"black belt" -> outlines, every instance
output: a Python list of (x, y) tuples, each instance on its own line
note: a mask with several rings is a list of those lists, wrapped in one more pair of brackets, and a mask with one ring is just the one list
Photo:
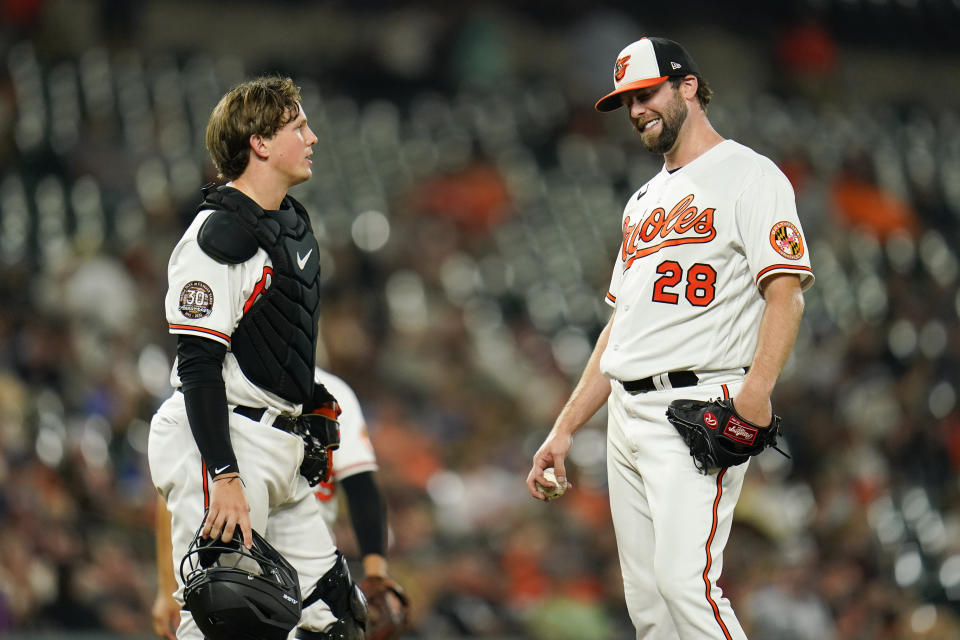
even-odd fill
[[(233, 412), (240, 415), (248, 418), (256, 422), (260, 422), (267, 408), (262, 407), (253, 407), (238, 405), (234, 407)], [(277, 415), (272, 424), (272, 426), (281, 430), (293, 433), (296, 422), (296, 418), (283, 415)]]
[[(266, 407), (253, 407), (238, 405), (234, 407), (233, 412), (250, 419), (259, 423), (266, 412)], [(296, 418), (279, 414), (273, 421), (272, 426), (287, 432), (294, 432), (296, 423)], [(179, 387), (174, 390), (182, 394), (183, 390)]]
[(700, 382), (698, 377), (693, 371), (675, 371), (664, 374), (660, 374), (642, 379), (622, 382), (624, 389), (631, 394), (643, 393), (656, 390), (657, 386), (654, 383), (654, 378), (660, 378), (665, 375), (669, 382), (669, 387), (661, 384), (661, 388), (678, 388), (695, 386)]
[[(328, 450), (335, 450), (339, 447), (340, 439), (339, 426), (337, 421), (318, 414), (309, 414), (297, 417), (280, 414), (275, 417), (272, 426), (278, 429), (295, 435), (303, 439), (309, 448), (313, 447)], [(234, 407), (233, 412), (248, 418), (259, 423), (267, 409), (261, 407), (257, 408), (239, 405)]]

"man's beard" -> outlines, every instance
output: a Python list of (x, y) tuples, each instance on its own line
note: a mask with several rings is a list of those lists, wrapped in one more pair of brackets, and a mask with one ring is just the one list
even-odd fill
[(655, 138), (651, 136), (645, 136), (635, 124), (643, 144), (648, 151), (658, 154), (664, 154), (670, 151), (675, 144), (682, 126), (688, 114), (688, 109), (678, 92), (675, 92), (675, 98), (672, 104), (664, 111), (660, 113), (660, 120), (661, 130)]

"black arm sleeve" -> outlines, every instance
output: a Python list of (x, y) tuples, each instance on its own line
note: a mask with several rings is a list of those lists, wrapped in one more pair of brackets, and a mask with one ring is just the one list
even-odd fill
[(221, 343), (202, 337), (179, 335), (177, 348), (178, 370), (184, 395), (187, 416), (194, 438), (211, 477), (219, 474), (239, 471), (233, 450), (229, 432), (225, 386), (222, 376), (222, 365), (227, 348)]
[(371, 471), (359, 473), (343, 479), (340, 483), (346, 493), (351, 521), (362, 555), (377, 554), (385, 557), (386, 541), (386, 511), (384, 499)]

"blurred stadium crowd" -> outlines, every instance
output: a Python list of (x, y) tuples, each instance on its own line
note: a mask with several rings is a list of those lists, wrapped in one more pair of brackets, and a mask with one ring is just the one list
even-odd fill
[[(591, 102), (609, 88), (612, 59), (623, 45), (647, 33), (680, 39), (699, 61), (716, 94), (709, 113), (718, 131), (773, 157), (793, 182), (817, 277), (797, 346), (775, 395), (791, 458), (765, 453), (750, 468), (727, 553), (723, 585), (754, 640), (960, 638), (960, 467), (958, 232), (960, 216), (960, 100), (955, 85), (960, 49), (938, 36), (960, 25), (960, 5), (949, 0), (784, 2), (774, 11), (763, 4), (679, 3), (672, 19), (650, 17), (624, 2), (584, 10), (575, 3), (412, 3), (405, 9), (374, 1), (317, 6), (310, 2), (234, 3), (229, 14), (206, 2), (0, 1), (0, 599), (0, 634), (65, 630), (147, 636), (153, 591), (153, 492), (144, 455), (150, 415), (166, 394), (174, 343), (167, 334), (162, 305), (168, 253), (193, 214), (201, 185), (214, 179), (201, 140), (209, 111), (227, 87), (246, 76), (279, 70), (303, 86), (304, 106), (317, 136), (313, 178), (294, 192), (311, 213), (324, 255), (323, 362), (354, 386), (364, 405), (389, 506), (392, 571), (415, 602), (413, 638), (630, 638), (605, 490), (604, 416), (597, 416), (572, 449), (574, 492), (549, 506), (533, 501), (522, 486), (531, 456), (575, 381), (608, 314), (603, 298), (617, 244), (623, 199), (660, 168), (632, 137), (625, 119), (594, 114)], [(347, 554), (356, 551), (347, 527), (337, 533)]]

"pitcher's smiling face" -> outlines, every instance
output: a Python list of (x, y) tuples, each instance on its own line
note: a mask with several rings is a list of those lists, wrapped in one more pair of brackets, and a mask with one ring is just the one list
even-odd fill
[(622, 93), (621, 101), (629, 112), (629, 116), (646, 149), (656, 154), (664, 154), (670, 151), (676, 143), (680, 130), (688, 115), (688, 108), (680, 92), (668, 80), (655, 86)]

